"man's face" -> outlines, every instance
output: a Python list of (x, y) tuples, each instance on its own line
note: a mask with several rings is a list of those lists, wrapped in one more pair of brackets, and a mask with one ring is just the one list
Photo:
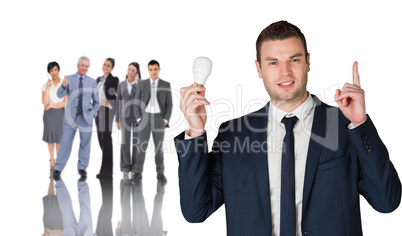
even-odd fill
[(263, 42), (260, 50), (261, 58), (261, 65), (256, 61), (257, 70), (260, 78), (262, 78), (265, 87), (270, 97), (273, 104), (286, 103), (300, 104), (306, 99), (307, 95), (306, 84), (307, 86), (307, 73), (310, 69), (309, 54), (306, 61), (304, 48), (301, 39), (294, 37), (282, 40), (270, 40)]
[(151, 79), (154, 80), (158, 79), (159, 77), (160, 68), (158, 68), (160, 67), (156, 64), (152, 65), (149, 65), (148, 67), (148, 71)]
[(89, 66), (89, 61), (84, 59), (83, 58), (77, 66), (78, 70), (78, 74), (81, 76), (83, 76), (87, 73)]

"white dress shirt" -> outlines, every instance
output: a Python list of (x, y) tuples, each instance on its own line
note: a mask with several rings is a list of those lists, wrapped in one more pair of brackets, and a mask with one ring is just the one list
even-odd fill
[[(109, 101), (106, 97), (104, 89), (104, 85), (107, 79), (107, 77), (105, 78), (102, 76), (99, 83), (98, 84), (99, 98), (100, 101), (103, 100)], [(112, 105), (109, 103), (108, 107), (109, 109), (113, 109)]]
[[(158, 79), (154, 81), (151, 79), (149, 79), (150, 83), (151, 91), (149, 92), (153, 93), (151, 92), (155, 93), (152, 95), (151, 93), (151, 96), (155, 96), (155, 103), (153, 107), (151, 103), (151, 98), (145, 110), (145, 112), (154, 114), (159, 113), (161, 112), (159, 106), (156, 95), (157, 94), (157, 90), (159, 79), (158, 77)], [(155, 88), (153, 91), (152, 87), (152, 83), (155, 82)]]
[(302, 201), (304, 181), (306, 161), (312, 126), (314, 115), (314, 110), (315, 104), (310, 94), (305, 102), (293, 111), (288, 113), (278, 108), (270, 102), (268, 114), (268, 129), (267, 133), (268, 143), (268, 166), (270, 190), (271, 211), (272, 223), (272, 236), (279, 236), (280, 228), (280, 210), (281, 188), (281, 173), (282, 151), (283, 140), (285, 136), (286, 132), (284, 124), (281, 122), (282, 118), (296, 116), (298, 120), (293, 130), (295, 143), (295, 195), (296, 217), (296, 235), (301, 236)]
[(132, 83), (131, 84), (127, 78), (126, 82), (127, 80), (127, 86), (128, 94), (131, 95), (132, 90), (132, 86), (137, 83), (139, 82), (137, 80), (136, 83), (134, 79)]
[[(60, 98), (57, 96), (57, 92), (58, 88), (62, 85), (62, 81), (60, 80), (58, 84), (55, 87), (53, 82), (52, 80), (52, 84), (49, 89), (49, 104), (55, 104), (64, 101), (64, 97)], [(47, 83), (46, 81), (42, 86), (42, 91), (46, 92)]]

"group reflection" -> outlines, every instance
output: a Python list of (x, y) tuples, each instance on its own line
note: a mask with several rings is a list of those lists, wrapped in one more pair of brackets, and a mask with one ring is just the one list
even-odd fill
[(145, 202), (143, 194), (143, 185), (141, 181), (139, 184), (134, 183), (127, 178), (122, 178), (120, 185), (120, 192), (121, 208), (122, 212), (121, 221), (118, 222), (116, 228), (116, 236), (166, 236), (168, 232), (163, 230), (163, 222), (161, 213), (164, 194), (165, 192), (165, 187), (158, 180), (156, 194), (154, 200), (154, 207), (150, 224), (148, 216), (145, 206)]
[(61, 211), (63, 220), (63, 227), (64, 235), (69, 236), (90, 236), (97, 235), (93, 232), (92, 221), (92, 217), (90, 199), (90, 194), (88, 184), (84, 181), (79, 180), (77, 183), (79, 204), (80, 208), (79, 220), (77, 222), (74, 212), (70, 195), (67, 188), (62, 179), (60, 179), (55, 184), (56, 188), (57, 196)]
[(80, 207), (79, 217), (78, 222), (74, 212), (71, 198), (67, 187), (63, 179), (54, 181), (50, 172), (50, 180), (47, 195), (43, 197), (43, 203), (44, 213), (43, 217), (44, 229), (43, 236), (110, 236), (166, 236), (168, 232), (163, 230), (162, 207), (165, 188), (159, 180), (156, 187), (152, 216), (150, 219), (146, 210), (143, 189), (143, 182), (137, 183), (130, 179), (126, 176), (120, 180), (120, 195), (121, 217), (117, 222), (115, 230), (113, 230), (112, 222), (113, 210), (113, 177), (99, 179), (102, 194), (94, 197), (102, 197), (102, 205), (100, 206), (95, 231), (93, 229), (90, 193), (89, 187), (86, 179), (80, 178), (77, 182), (79, 207)]

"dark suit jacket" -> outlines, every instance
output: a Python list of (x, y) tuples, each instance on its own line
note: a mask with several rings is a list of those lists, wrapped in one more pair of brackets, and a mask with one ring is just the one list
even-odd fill
[[(119, 83), (117, 91), (117, 101), (116, 105), (117, 109), (116, 116), (116, 122), (122, 122), (124, 117), (125, 118), (131, 118), (135, 120), (138, 118), (134, 117), (130, 117), (131, 111), (131, 109), (134, 109), (134, 104), (138, 104), (139, 103), (134, 100), (135, 95), (138, 90), (138, 88), (130, 94), (128, 93), (127, 86), (127, 78)], [(142, 81), (140, 79), (138, 82)]]
[[(338, 108), (328, 106), (314, 97), (316, 104), (306, 166), (303, 193), (301, 228), (303, 235), (318, 235), (355, 236), (362, 235), (359, 198), (359, 194), (363, 195), (373, 208), (380, 212), (390, 212), (398, 207), (401, 197), (401, 184), (396, 171), (389, 159), (387, 150), (378, 135), (373, 123), (369, 117), (363, 124), (354, 129), (347, 129), (349, 122)], [(267, 132), (268, 104), (258, 111), (222, 124), (211, 152), (207, 152), (206, 134), (194, 139), (184, 140), (184, 132), (175, 138), (179, 159), (179, 181), (182, 213), (188, 222), (202, 222), (225, 202), (228, 235), (242, 235), (264, 236), (272, 234), (271, 214), (267, 156)]]
[[(159, 78), (157, 90), (157, 96), (156, 96), (158, 104), (162, 114), (163, 119), (169, 121), (172, 111), (172, 97), (171, 92), (170, 83)], [(138, 89), (135, 95), (135, 99), (139, 102), (134, 108), (134, 114), (137, 119), (142, 118), (146, 108), (150, 100), (150, 91), (151, 93), (150, 79), (145, 79), (147, 80), (139, 81), (138, 85)], [(166, 127), (169, 127), (169, 123), (167, 123)]]
[[(105, 95), (112, 107), (115, 108), (116, 101), (117, 89), (119, 82), (119, 81), (118, 77), (115, 77), (110, 73), (106, 79), (106, 80), (103, 87)], [(99, 84), (101, 77), (98, 77), (96, 80), (97, 84)]]

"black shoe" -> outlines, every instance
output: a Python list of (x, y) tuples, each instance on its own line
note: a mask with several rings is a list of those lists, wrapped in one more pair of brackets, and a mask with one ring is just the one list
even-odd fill
[(166, 185), (167, 181), (167, 180), (163, 173), (159, 173), (158, 175), (157, 173), (157, 178), (159, 183), (163, 186)]
[(61, 179), (61, 172), (58, 170), (54, 170), (53, 174), (53, 178), (56, 182), (57, 181)]
[(98, 174), (97, 173), (96, 178), (101, 179), (103, 179), (112, 178), (112, 174), (102, 173), (102, 172)]
[(86, 170), (82, 169), (77, 172), (82, 176), (80, 177), (87, 177), (87, 173)]
[(142, 179), (142, 174), (140, 173), (134, 173), (133, 177), (132, 178), (132, 182), (133, 180), (134, 184), (138, 184), (136, 185), (140, 184), (140, 183)]

